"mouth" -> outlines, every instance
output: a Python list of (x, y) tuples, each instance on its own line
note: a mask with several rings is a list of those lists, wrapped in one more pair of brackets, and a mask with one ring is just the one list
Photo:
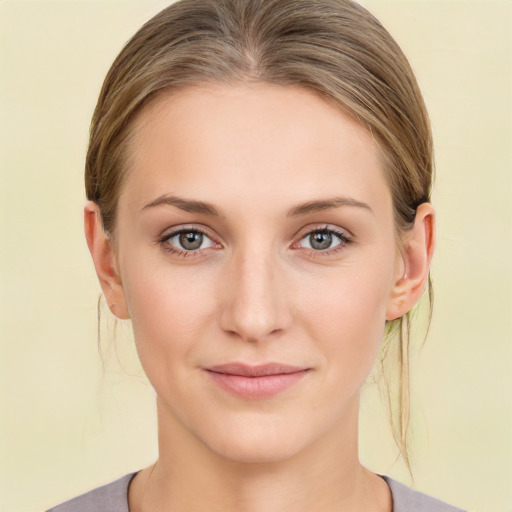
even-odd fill
[(279, 363), (269, 363), (261, 365), (253, 366), (242, 363), (230, 363), (228, 364), (212, 366), (204, 369), (208, 376), (223, 390), (242, 398), (251, 399), (262, 399), (271, 397), (283, 392), (297, 383), (305, 377), (311, 368), (298, 367)]

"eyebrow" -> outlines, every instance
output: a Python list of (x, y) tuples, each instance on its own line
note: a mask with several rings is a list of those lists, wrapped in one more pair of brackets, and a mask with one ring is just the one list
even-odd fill
[(295, 216), (300, 216), (320, 211), (346, 206), (362, 208), (366, 209), (372, 213), (373, 212), (369, 205), (365, 203), (349, 197), (334, 197), (326, 199), (310, 201), (296, 206), (290, 209), (287, 214), (288, 217)]
[[(365, 203), (352, 198), (344, 197), (334, 197), (326, 199), (309, 201), (295, 206), (288, 211), (287, 216), (290, 217), (301, 216), (316, 212), (345, 206), (363, 208), (373, 213), (369, 205)], [(172, 195), (162, 195), (143, 207), (143, 210), (164, 205), (173, 206), (187, 212), (192, 212), (217, 217), (221, 217), (220, 213), (216, 207), (210, 203), (201, 201), (187, 199)]]
[(172, 195), (162, 195), (143, 207), (143, 210), (146, 209), (164, 205), (174, 206), (184, 211), (198, 213), (211, 216), (219, 217), (221, 216), (218, 210), (210, 203), (187, 199)]

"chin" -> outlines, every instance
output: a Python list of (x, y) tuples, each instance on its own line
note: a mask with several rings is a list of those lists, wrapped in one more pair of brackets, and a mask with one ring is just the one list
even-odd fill
[(262, 463), (275, 462), (288, 459), (301, 452), (308, 445), (308, 441), (305, 430), (301, 432), (289, 427), (283, 422), (269, 420), (259, 422), (255, 419), (249, 422), (242, 422), (238, 424), (232, 423), (229, 429), (224, 428), (217, 437), (211, 430), (202, 441), (214, 452), (218, 455), (233, 462), (246, 463)]
[(251, 464), (276, 462), (289, 459), (301, 451), (301, 447), (292, 445), (292, 443), (279, 442), (281, 443), (265, 442), (265, 439), (260, 439), (258, 444), (252, 443), (237, 442), (233, 440), (227, 445), (220, 446), (218, 448), (210, 446), (220, 456), (233, 462), (242, 463), (253, 463)]

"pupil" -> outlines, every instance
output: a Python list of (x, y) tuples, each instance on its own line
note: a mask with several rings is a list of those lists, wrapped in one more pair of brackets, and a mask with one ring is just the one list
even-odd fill
[(327, 232), (317, 232), (310, 235), (310, 244), (312, 248), (319, 250), (323, 250), (327, 249), (331, 246), (332, 242), (332, 234)]
[(181, 233), (179, 239), (181, 246), (185, 249), (190, 250), (194, 250), (200, 248), (203, 240), (203, 236), (201, 233), (193, 232), (189, 232), (185, 233)]

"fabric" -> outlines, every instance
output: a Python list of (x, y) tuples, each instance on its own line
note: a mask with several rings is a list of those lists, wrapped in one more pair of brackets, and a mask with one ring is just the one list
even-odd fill
[(386, 476), (383, 476), (391, 490), (393, 501), (393, 512), (464, 512), (463, 510), (447, 504), (434, 498), (409, 488), (401, 483)]
[[(128, 503), (128, 485), (136, 473), (131, 473), (111, 483), (93, 490), (52, 508), (46, 512), (129, 512)], [(413, 490), (398, 482), (388, 477), (383, 476), (391, 491), (393, 499), (393, 512), (463, 512), (462, 510), (452, 506), (426, 495)]]

